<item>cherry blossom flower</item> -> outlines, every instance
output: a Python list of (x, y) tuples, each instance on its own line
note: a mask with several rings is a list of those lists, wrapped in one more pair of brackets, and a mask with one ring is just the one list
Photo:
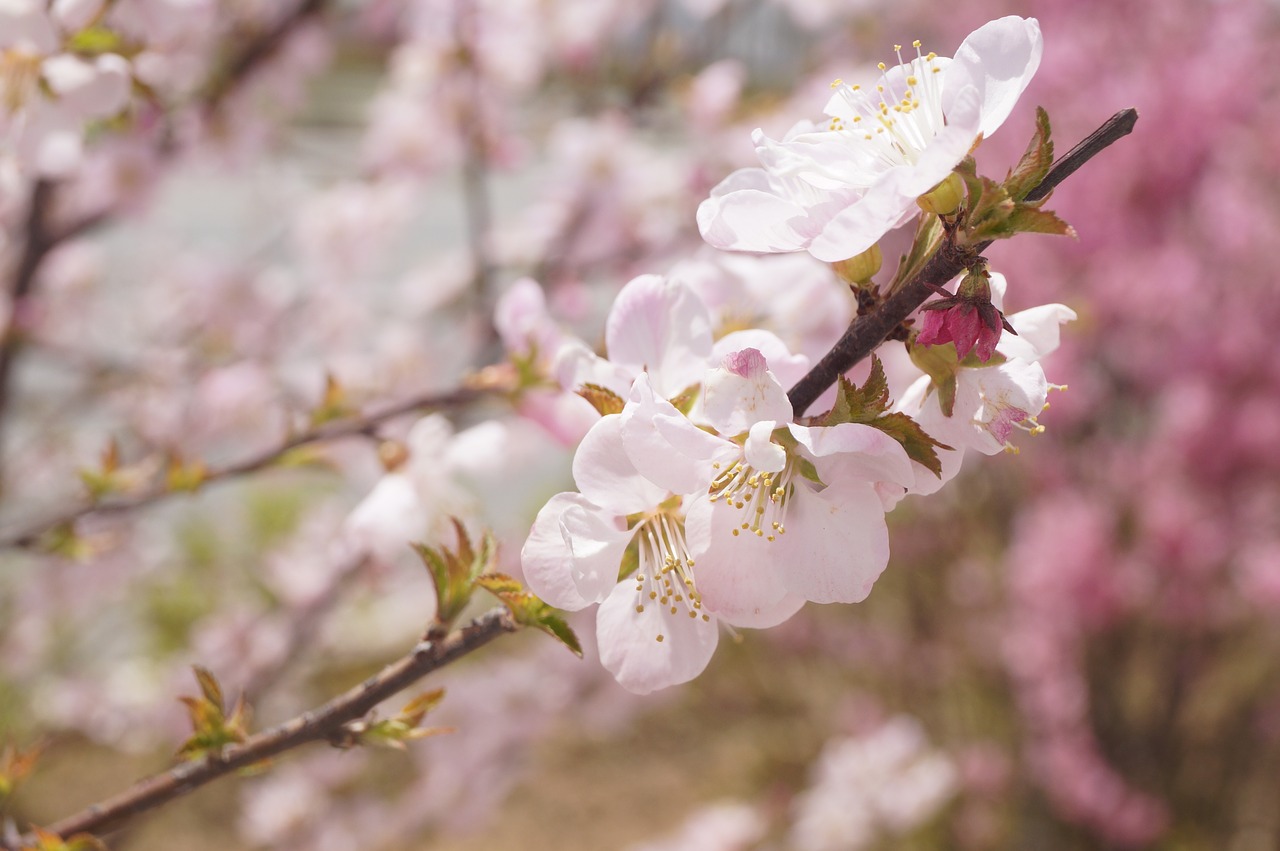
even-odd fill
[(791, 614), (806, 600), (817, 602), (855, 602), (864, 599), (889, 558), (888, 535), (883, 512), (913, 478), (911, 464), (899, 442), (867, 425), (846, 423), (831, 427), (807, 427), (791, 423), (793, 408), (761, 352), (749, 348), (730, 354), (708, 375), (702, 412), (717, 434), (705, 432), (637, 381), (636, 403), (622, 413), (624, 447), (644, 476), (692, 494), (686, 526), (688, 545), (698, 565), (698, 589), (708, 609), (738, 626), (774, 626), (780, 613)]
[[(548, 603), (572, 611), (598, 603), (597, 630), (601, 661), (625, 688), (640, 694), (693, 679), (705, 668), (718, 642), (718, 628), (710, 613), (705, 611), (693, 579), (694, 562), (685, 543), (684, 518), (680, 500), (638, 474), (623, 451), (620, 416), (604, 416), (585, 437), (574, 460), (574, 476), (580, 492), (556, 494), (538, 514), (521, 554), (524, 575), (531, 589)], [(636, 569), (619, 578), (629, 547), (635, 553)]]
[(881, 63), (882, 77), (868, 89), (838, 81), (824, 112), (831, 118), (824, 127), (801, 121), (780, 141), (771, 140), (758, 128), (752, 136), (763, 168), (743, 168), (726, 178), (699, 207), (697, 219), (705, 240), (717, 248), (765, 253), (807, 250), (818, 259), (833, 262), (853, 257), (875, 244), (886, 232), (905, 223), (919, 211), (916, 201), (945, 179), (978, 141), (1000, 127), (1039, 66), (1043, 43), (1037, 20), (1010, 16), (986, 24), (965, 38), (953, 60), (923, 52), (915, 41), (916, 58), (904, 62), (897, 46), (900, 64), (890, 69)]

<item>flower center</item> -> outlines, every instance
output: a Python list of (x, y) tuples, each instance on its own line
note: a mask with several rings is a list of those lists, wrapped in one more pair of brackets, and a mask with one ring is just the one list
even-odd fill
[(846, 135), (856, 142), (875, 160), (888, 167), (915, 163), (921, 153), (944, 126), (945, 120), (942, 110), (940, 75), (942, 68), (935, 53), (922, 54), (919, 40), (913, 42), (917, 57), (909, 63), (903, 61), (901, 44), (894, 47), (900, 65), (890, 70), (882, 61), (878, 66), (883, 75), (872, 90), (838, 80), (831, 84), (843, 98), (849, 115), (832, 117), (829, 129)]
[(744, 513), (744, 520), (731, 531), (735, 537), (744, 531), (769, 541), (774, 541), (778, 535), (786, 534), (785, 519), (789, 498), (795, 489), (791, 482), (793, 474), (790, 457), (778, 473), (760, 472), (741, 461), (737, 461), (717, 475), (710, 485), (709, 499), (712, 503), (722, 500), (726, 504)]
[[(689, 618), (710, 621), (710, 616), (702, 612), (701, 598), (695, 587), (693, 572), (695, 563), (688, 550), (683, 523), (678, 517), (662, 512), (646, 518), (636, 530), (634, 539), (638, 545), (639, 566), (632, 578), (636, 584), (636, 613), (644, 613), (647, 606), (658, 606), (669, 610), (669, 614), (677, 615), (684, 611)], [(658, 632), (655, 639), (661, 643), (666, 636)]]

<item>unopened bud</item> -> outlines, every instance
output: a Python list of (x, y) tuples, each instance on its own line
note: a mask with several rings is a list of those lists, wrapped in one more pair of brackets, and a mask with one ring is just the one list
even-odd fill
[(832, 264), (834, 270), (841, 279), (850, 284), (861, 287), (870, 283), (873, 276), (879, 272), (883, 261), (882, 253), (878, 244), (873, 244), (870, 248), (855, 256)]
[(953, 214), (959, 209), (964, 197), (964, 183), (960, 176), (954, 172), (928, 192), (917, 199), (917, 204), (923, 211), (941, 216), (948, 216)]

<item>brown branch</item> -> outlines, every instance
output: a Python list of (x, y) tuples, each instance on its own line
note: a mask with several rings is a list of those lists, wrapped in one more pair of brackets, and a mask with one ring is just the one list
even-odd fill
[[(13, 366), (24, 343), (21, 325), (27, 313), (25, 302), (34, 290), (37, 271), (43, 259), (57, 242), (56, 238), (49, 230), (49, 210), (52, 201), (53, 182), (40, 178), (32, 185), (25, 224), (25, 242), (9, 288), (10, 312), (6, 325), (0, 330), (0, 424), (3, 423), (11, 393), (10, 388)], [(0, 446), (3, 441), (0, 431)]]
[[(382, 422), (420, 410), (459, 406), (481, 398), (485, 393), (479, 390), (459, 389), (445, 394), (416, 396), (387, 406), (363, 416), (326, 423), (291, 437), (283, 443), (228, 465), (206, 470), (200, 479), (199, 486), (258, 472), (276, 464), (289, 452), (312, 443), (369, 433)], [(103, 516), (125, 513), (190, 491), (176, 490), (163, 481), (144, 491), (109, 501), (88, 501), (23, 528), (0, 535), (0, 548), (36, 546), (45, 534), (89, 516)]]
[[(960, 246), (949, 237), (920, 272), (890, 296), (873, 312), (856, 318), (839, 341), (788, 393), (796, 416), (802, 416), (810, 405), (844, 373), (872, 352), (938, 288), (958, 275), (992, 243), (988, 241), (972, 246)], [(1112, 144), (1130, 133), (1137, 119), (1137, 111), (1131, 108), (1117, 113), (1055, 163), (1041, 183), (1026, 196), (1029, 201), (1037, 201), (1047, 196), (1050, 191), (1090, 159)]]
[(143, 780), (119, 794), (45, 827), (63, 838), (80, 832), (96, 833), (121, 820), (158, 807), (223, 776), (311, 742), (339, 740), (344, 725), (362, 718), (382, 702), (434, 671), (482, 647), (500, 635), (518, 630), (517, 625), (505, 607), (487, 612), (440, 641), (422, 641), (409, 654), (385, 667), (382, 671), (320, 707), (253, 736), (241, 743)]

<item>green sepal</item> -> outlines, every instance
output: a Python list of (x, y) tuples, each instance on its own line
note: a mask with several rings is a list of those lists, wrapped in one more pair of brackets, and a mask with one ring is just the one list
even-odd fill
[(481, 538), (478, 547), (474, 546), (463, 524), (456, 518), (451, 518), (457, 538), (457, 549), (452, 551), (444, 547), (434, 548), (421, 543), (411, 544), (432, 577), (437, 597), (436, 623), (446, 628), (460, 615), (467, 605), (479, 577), (490, 569), (496, 561), (497, 543), (492, 534), (486, 532)]
[[(944, 416), (951, 417), (954, 411), (957, 382), (956, 378), (960, 365), (954, 343), (949, 343), (927, 346), (908, 344), (908, 353), (913, 363), (931, 378), (931, 391), (938, 393), (940, 408)], [(976, 355), (970, 355), (976, 361)]]
[(587, 400), (597, 411), (602, 416), (620, 413), (623, 409), (625, 403), (623, 399), (611, 390), (600, 385), (588, 383), (584, 385), (576, 391), (578, 395)]
[(916, 277), (932, 257), (942, 243), (945, 233), (941, 220), (935, 215), (926, 214), (919, 217), (913, 241), (908, 253), (900, 258), (898, 267), (892, 280), (888, 286), (888, 293), (895, 292), (908, 281)]
[(582, 658), (583, 654), (580, 642), (559, 611), (548, 605), (531, 592), (523, 589), (519, 582), (506, 575), (498, 573), (489, 573), (479, 578), (476, 584), (494, 594), (508, 609), (518, 624), (538, 629), (557, 639), (576, 655)]
[(1050, 122), (1047, 112), (1041, 107), (1036, 108), (1036, 129), (1020, 161), (1008, 174), (1002, 187), (1012, 199), (1020, 202), (1041, 183), (1051, 168), (1054, 157), (1054, 147), (1051, 138)]

